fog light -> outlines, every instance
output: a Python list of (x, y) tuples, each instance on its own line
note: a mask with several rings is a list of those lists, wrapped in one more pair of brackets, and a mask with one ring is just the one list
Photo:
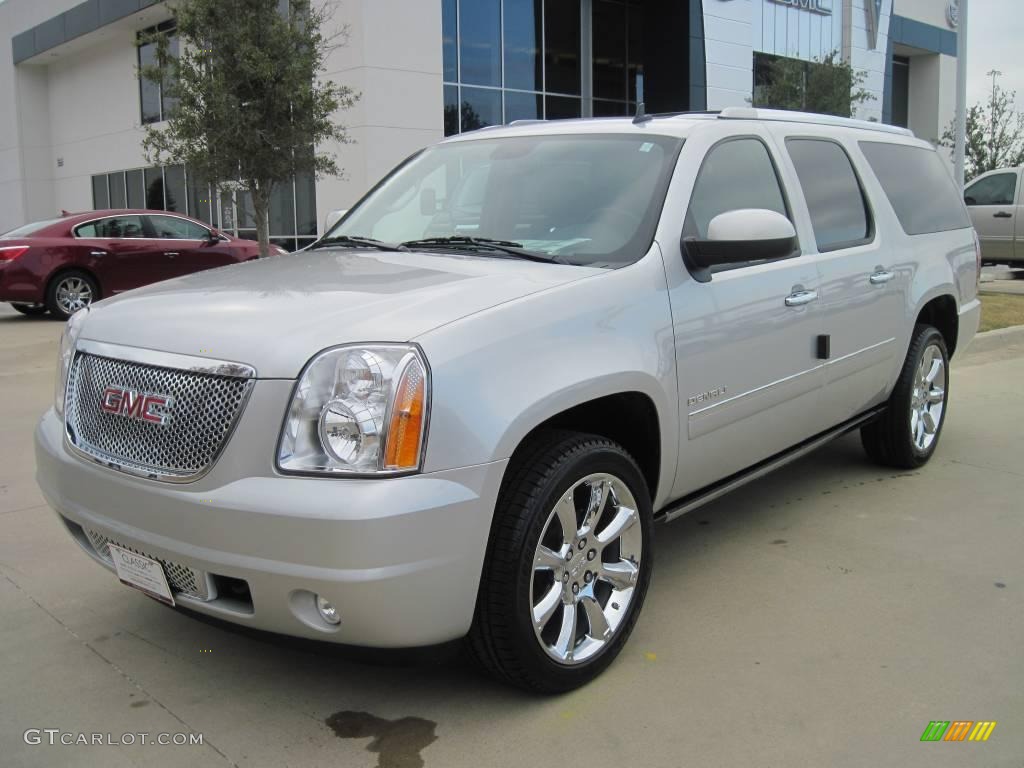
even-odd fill
[(321, 617), (328, 623), (334, 625), (340, 624), (341, 619), (336, 607), (321, 596), (317, 594), (316, 599), (316, 606)]

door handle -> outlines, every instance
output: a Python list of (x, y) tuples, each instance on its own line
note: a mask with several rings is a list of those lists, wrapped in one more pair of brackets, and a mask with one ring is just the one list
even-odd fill
[(1012, 218), (1012, 214), (1004, 211), (999, 211), (1001, 212), (996, 212), (993, 216), (994, 218), (1003, 219), (1008, 218)]
[(100, 250), (92, 250), (91, 252), (90, 250), (90, 255), (98, 257), (102, 257), (103, 256), (108, 255), (106, 251)]
[(803, 306), (815, 301), (818, 297), (817, 292), (812, 290), (803, 290), (792, 293), (785, 298), (785, 305), (789, 307), (794, 307)]
[(163, 255), (173, 258), (179, 255), (179, 252), (165, 252), (165, 254)]
[(880, 285), (888, 282), (894, 278), (894, 273), (890, 271), (879, 271), (869, 275), (869, 280), (872, 285)]

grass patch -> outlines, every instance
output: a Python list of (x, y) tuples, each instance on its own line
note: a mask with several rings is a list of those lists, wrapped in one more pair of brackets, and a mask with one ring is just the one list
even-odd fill
[(982, 306), (980, 332), (1018, 325), (1024, 325), (1024, 295), (996, 294), (988, 294), (984, 293), (980, 295)]

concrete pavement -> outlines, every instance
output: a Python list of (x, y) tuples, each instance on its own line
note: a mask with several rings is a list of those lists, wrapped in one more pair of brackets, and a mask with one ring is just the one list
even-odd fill
[[(866, 462), (853, 436), (657, 531), (657, 568), (645, 610), (623, 655), (602, 678), (580, 692), (542, 699), (502, 687), (481, 676), (449, 649), (418, 656), (367, 654), (236, 631), (171, 611), (118, 583), (73, 544), (35, 488), (31, 435), (36, 418), (50, 404), (59, 322), (23, 318), (0, 306), (0, 764), (16, 766), (307, 766), (456, 768), (460, 766), (744, 766), (958, 766), (1024, 766), (1024, 527), (1022, 523), (1024, 351), (1020, 347), (969, 354), (953, 366), (951, 411), (938, 453), (929, 466), (916, 472), (883, 471)], [(30, 728), (92, 733), (203, 733), (203, 746), (55, 746), (26, 744), (22, 734)], [(920, 743), (930, 720), (994, 720), (999, 723), (987, 743)]]

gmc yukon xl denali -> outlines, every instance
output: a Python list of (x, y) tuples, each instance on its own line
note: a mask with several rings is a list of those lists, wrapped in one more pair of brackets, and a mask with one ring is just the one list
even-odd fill
[(362, 646), (415, 647), (467, 637), (470, 652), (499, 679), (542, 692), (568, 690), (597, 676), (618, 655), (639, 615), (652, 573), (655, 523), (672, 519), (855, 428), (870, 458), (891, 467), (920, 467), (936, 451), (949, 403), (949, 360), (968, 345), (979, 323), (979, 248), (961, 197), (936, 150), (899, 128), (807, 115), (732, 108), (720, 113), (512, 124), (451, 138), (408, 159), (374, 188), (306, 252), (187, 276), (113, 297), (72, 315), (61, 340), (55, 401), (35, 432), (39, 485), (73, 539), (96, 561), (156, 599), (253, 628)]

